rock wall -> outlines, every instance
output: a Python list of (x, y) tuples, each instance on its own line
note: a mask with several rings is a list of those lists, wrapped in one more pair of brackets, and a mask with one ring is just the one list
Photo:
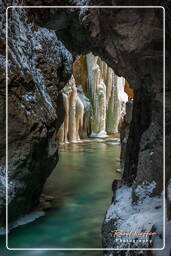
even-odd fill
[[(62, 124), (64, 117), (64, 110), (62, 97), (59, 91), (67, 82), (71, 76), (72, 68), (72, 57), (70, 53), (58, 39), (54, 31), (36, 26), (30, 19), (30, 22), (24, 9), (9, 9), (8, 52), (9, 57), (8, 68), (9, 72), (8, 87), (8, 166), (9, 189), (8, 192), (9, 214), (9, 221), (29, 211), (38, 204), (39, 198), (43, 185), (47, 178), (54, 168), (58, 161), (57, 144), (55, 137), (55, 133)], [(0, 223), (4, 222), (5, 214), (5, 122), (5, 52), (3, 47), (5, 43), (5, 20), (1, 13), (3, 24), (1, 32), (0, 51), (0, 64), (1, 72), (0, 106), (1, 120), (0, 135), (1, 144), (0, 151), (0, 214), (1, 218)], [(22, 4), (18, 1), (11, 1), (9, 5), (17, 5)], [(2, 2), (2, 7), (5, 14), (5, 6)]]

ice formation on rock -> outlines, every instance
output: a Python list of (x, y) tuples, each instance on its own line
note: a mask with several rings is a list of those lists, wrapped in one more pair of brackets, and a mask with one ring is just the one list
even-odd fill
[(88, 84), (90, 90), (93, 104), (92, 132), (91, 135), (93, 137), (102, 137), (107, 135), (105, 134), (112, 134), (118, 132), (118, 127), (120, 120), (124, 115), (125, 103), (127, 102), (128, 98), (127, 94), (124, 92), (125, 80), (123, 77), (118, 77), (110, 67), (98, 57), (91, 53), (87, 55)]
[(84, 104), (80, 98), (78, 92), (77, 94), (77, 89), (74, 77), (72, 76), (70, 80), (63, 90), (62, 92), (63, 100), (65, 111), (65, 117), (64, 122), (59, 131), (57, 137), (58, 135), (58, 141), (61, 143), (66, 142), (64, 143), (71, 142), (76, 142), (80, 140), (79, 130), (83, 127), (84, 109)]
[[(59, 142), (76, 142), (80, 140), (80, 138), (84, 138), (88, 136), (93, 137), (105, 137), (109, 134), (113, 134), (119, 132), (119, 124), (125, 113), (125, 104), (128, 100), (128, 95), (124, 92), (125, 84), (125, 79), (122, 77), (118, 77), (110, 67), (97, 56), (96, 57), (91, 53), (84, 56), (77, 56), (76, 60), (73, 67), (73, 75), (67, 86), (64, 88), (62, 93), (66, 115), (64, 122), (58, 134), (58, 138)], [(88, 77), (84, 77), (86, 73)], [(77, 84), (81, 82), (82, 84)]]

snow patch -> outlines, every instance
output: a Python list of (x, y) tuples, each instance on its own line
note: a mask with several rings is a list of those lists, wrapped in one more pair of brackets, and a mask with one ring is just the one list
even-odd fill
[(98, 133), (92, 132), (90, 136), (92, 138), (104, 138), (109, 136), (107, 134), (106, 131), (101, 131)]
[(120, 141), (106, 141), (105, 144), (114, 145), (120, 145)]
[(9, 229), (12, 229), (19, 226), (27, 224), (34, 221), (35, 220), (45, 215), (45, 212), (43, 211), (34, 211), (30, 213), (21, 217), (17, 220), (9, 224)]
[(35, 96), (30, 93), (24, 95), (21, 97), (28, 101), (35, 101), (36, 97), (35, 99)]
[[(162, 246), (162, 241), (159, 235), (162, 234), (163, 228), (163, 198), (162, 194), (159, 196), (154, 197), (150, 197), (153, 190), (156, 186), (156, 184), (154, 181), (150, 183), (145, 183), (142, 185), (137, 186), (134, 192), (138, 198), (136, 203), (132, 201), (132, 195), (133, 191), (131, 187), (123, 186), (116, 191), (115, 200), (110, 206), (107, 211), (105, 219), (105, 224), (111, 220), (115, 220), (115, 228), (124, 232), (129, 232), (137, 230), (141, 232), (150, 232), (154, 227), (157, 234), (153, 237), (153, 240), (157, 239), (161, 241), (156, 247)], [(142, 247), (143, 244), (139, 245), (138, 239), (143, 239), (143, 237), (140, 237), (135, 234), (131, 235), (131, 239), (135, 239), (135, 243), (136, 247)], [(118, 242), (118, 248), (126, 247), (130, 247), (131, 243), (128, 241), (125, 243)], [(124, 240), (130, 238), (129, 236), (124, 236)]]
[(171, 180), (170, 178), (167, 189), (167, 193), (169, 201), (171, 201)]
[(6, 229), (4, 227), (0, 227), (0, 235), (5, 235), (6, 233)]
[[(45, 215), (45, 212), (43, 211), (34, 211), (21, 217), (15, 221), (14, 221), (10, 223), (9, 224), (9, 232), (12, 229), (22, 225), (24, 225), (34, 221), (39, 218)], [(6, 231), (7, 230), (3, 227), (0, 227), (0, 235), (5, 235)]]
[(136, 194), (138, 197), (140, 201), (144, 200), (146, 197), (150, 195), (156, 186), (156, 182), (154, 181), (150, 183), (147, 183), (145, 181), (142, 185), (138, 185), (136, 189), (135, 190)]
[(5, 166), (0, 166), (0, 186), (6, 187), (6, 179), (5, 170), (6, 170)]

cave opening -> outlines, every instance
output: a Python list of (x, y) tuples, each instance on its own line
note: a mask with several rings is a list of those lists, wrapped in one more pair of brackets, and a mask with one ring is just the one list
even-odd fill
[[(149, 9), (87, 9), (55, 10), (49, 9), (43, 10), (34, 8), (33, 12), (13, 9), (13, 16), (18, 17), (15, 22), (9, 17), (10, 42), (12, 63), (17, 63), (17, 76), (11, 68), (12, 80), (8, 83), (15, 86), (9, 92), (9, 143), (12, 147), (9, 151), (10, 165), (9, 179), (12, 185), (10, 189), (9, 221), (29, 212), (38, 206), (39, 198), (41, 209), (50, 209), (47, 215), (36, 223), (29, 226), (24, 240), (20, 239), (22, 235), (22, 230), (17, 230), (10, 235), (11, 247), (15, 247), (16, 240), (20, 246), (26, 243), (30, 233), (35, 235), (35, 244), (44, 247), (44, 238), (37, 237), (37, 232), (42, 230), (44, 226), (49, 234), (53, 233), (55, 238), (52, 242), (47, 238), (48, 246), (65, 248), (69, 229), (70, 242), (67, 246), (73, 247), (74, 235), (78, 235), (81, 229), (83, 237), (78, 240), (77, 246), (81, 247), (82, 243), (86, 244), (85, 238), (89, 238), (87, 247), (101, 247), (101, 239), (104, 247), (139, 247), (138, 243), (123, 244), (112, 240), (110, 234), (115, 224), (128, 231), (132, 227), (151, 230), (158, 229), (157, 244), (159, 248), (163, 239), (162, 222), (162, 201), (161, 192), (163, 188), (162, 175), (162, 109), (163, 105), (162, 98), (163, 75), (162, 66), (162, 25), (160, 11)], [(58, 160), (58, 149), (56, 141), (60, 146), (60, 159), (56, 169), (52, 172)], [(112, 198), (112, 202), (106, 214), (103, 210), (111, 203), (105, 198)], [(64, 215), (70, 221), (61, 226)], [(96, 217), (100, 213), (105, 218), (104, 222)], [(84, 232), (87, 228), (87, 215), (89, 220), (88, 233)], [(22, 27), (22, 37), (19, 32), (18, 27)], [(121, 153), (119, 143), (119, 135), (122, 145)], [(119, 183), (123, 171), (123, 183)], [(156, 246), (154, 240), (154, 246), (146, 243), (146, 247)], [(78, 226), (73, 224), (77, 221), (82, 224)], [(58, 211), (50, 210), (54, 205)], [(94, 208), (94, 212), (89, 205), (89, 201)], [(43, 12), (45, 14), (44, 19), (40, 18)], [(56, 245), (57, 235), (60, 242)], [(44, 221), (50, 215), (49, 222)], [(99, 228), (95, 235), (95, 226)], [(97, 233), (102, 235), (97, 240)], [(74, 57), (73, 72), (71, 69)], [(141, 218), (144, 213), (147, 219)], [(125, 208), (130, 210), (127, 215)], [(44, 185), (44, 194), (41, 193)], [(106, 185), (108, 190), (103, 191)], [(100, 228), (103, 222), (102, 233)], [(134, 91), (130, 88), (128, 80)], [(71, 215), (74, 210), (76, 215)], [(142, 249), (144, 244), (140, 245)]]

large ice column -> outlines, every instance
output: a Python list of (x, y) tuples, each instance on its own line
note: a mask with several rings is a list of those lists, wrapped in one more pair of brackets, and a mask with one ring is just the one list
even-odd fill
[(87, 65), (88, 75), (89, 89), (91, 93), (91, 94), (93, 109), (92, 126), (91, 124), (92, 131), (91, 136), (94, 137), (102, 137), (106, 136), (106, 86), (103, 79), (101, 70), (99, 64), (97, 63), (102, 61), (96, 56), (91, 55), (93, 54), (88, 54), (87, 57)]
[(112, 82), (112, 88), (110, 96), (109, 101), (107, 108), (107, 120), (106, 118), (107, 133), (110, 134), (116, 133), (118, 132), (119, 124), (125, 114), (125, 104), (128, 100), (128, 97), (126, 93), (124, 92), (125, 80), (123, 77), (119, 77), (114, 74), (114, 71), (112, 77), (113, 77)]
[(118, 97), (119, 101), (122, 102), (126, 103), (128, 100), (128, 96), (125, 92), (124, 89), (125, 83), (125, 79), (122, 77), (118, 77), (117, 75), (117, 83)]
[(111, 75), (109, 80), (108, 81), (108, 88), (107, 86), (108, 91), (107, 110), (106, 125), (106, 129), (108, 134), (113, 134), (118, 132), (118, 126), (120, 114), (119, 109), (120, 111), (120, 103), (118, 99), (117, 81), (117, 76), (111, 70)]
[(80, 133), (80, 131), (83, 127), (84, 111), (84, 105), (78, 95), (77, 94), (76, 105), (76, 137), (77, 135), (76, 140), (79, 141), (80, 139), (79, 131)]
[(97, 62), (100, 67), (101, 73), (103, 79), (105, 84), (107, 83), (108, 73), (109, 66), (103, 61), (100, 59), (100, 58), (99, 56)]
[(79, 97), (81, 101), (84, 106), (83, 124), (83, 125), (79, 131), (80, 138), (86, 138), (90, 135), (91, 131), (91, 127), (92, 111), (92, 107), (91, 103), (89, 99), (85, 94), (81, 85), (77, 85), (77, 92)]
[(71, 86), (71, 91), (69, 101), (69, 131), (68, 129), (69, 137), (69, 141), (72, 142), (76, 142), (80, 140), (79, 131), (82, 127), (83, 126), (84, 110), (84, 106), (78, 95), (74, 77), (72, 76), (71, 80), (69, 82), (70, 88)]
[(86, 55), (87, 64), (87, 68), (88, 78), (87, 77), (88, 83), (88, 87), (91, 98), (94, 99), (94, 97), (96, 90), (95, 85), (94, 87), (95, 81), (95, 71), (94, 67), (96, 66), (97, 58), (99, 57), (94, 58), (96, 57), (91, 53)]
[(63, 142), (67, 143), (68, 142), (68, 138), (69, 122), (69, 93), (63, 93), (63, 100), (65, 111), (65, 115), (63, 127), (64, 132), (63, 133)]
[(126, 94), (124, 90), (125, 86), (125, 79), (122, 77), (117, 77), (117, 83), (118, 97), (119, 103), (120, 101), (119, 110), (120, 115), (119, 117), (119, 121), (120, 123), (123, 119), (126, 113), (126, 104), (128, 101), (128, 97), (127, 92)]
[(91, 53), (87, 55), (87, 70), (88, 76), (89, 90), (92, 101), (93, 108), (92, 131), (92, 137), (106, 136), (106, 133), (110, 134), (117, 133), (120, 120), (124, 112), (125, 102), (129, 99), (124, 91), (125, 79), (122, 77), (118, 77), (110, 67), (98, 57)]
[(72, 76), (69, 82), (69, 86), (71, 87), (71, 90), (69, 104), (69, 141), (71, 142), (75, 142), (77, 141), (77, 137), (76, 120), (76, 103), (77, 95), (77, 91), (75, 83), (75, 80), (73, 76)]
[(100, 80), (96, 85), (96, 91), (94, 105), (94, 113), (92, 121), (92, 136), (95, 137), (101, 137), (106, 136), (106, 87), (102, 79), (100, 79)]
[(114, 73), (113, 71), (109, 66), (107, 69), (107, 74), (105, 84), (106, 82), (106, 99), (107, 109), (108, 107), (110, 98), (114, 96), (111, 95), (114, 95), (113, 92), (114, 87), (116, 87), (116, 78), (115, 80), (113, 79), (117, 77), (113, 75), (115, 74)]
[(77, 88), (76, 86), (74, 77), (72, 76), (70, 80), (63, 90), (62, 94), (63, 96), (63, 100), (65, 111), (65, 117), (64, 122), (60, 128), (57, 136), (58, 138), (59, 143), (76, 142), (80, 140), (80, 138), (79, 134), (81, 129), (83, 125), (84, 113), (84, 105), (81, 100), (77, 92)]
[(63, 102), (65, 111), (65, 115), (63, 124), (61, 126), (58, 131), (57, 136), (58, 141), (61, 145), (63, 143), (68, 143), (68, 138), (69, 122), (69, 92), (72, 90), (68, 89), (71, 87), (67, 88), (67, 92), (65, 89), (65, 87), (62, 93), (63, 98)]

